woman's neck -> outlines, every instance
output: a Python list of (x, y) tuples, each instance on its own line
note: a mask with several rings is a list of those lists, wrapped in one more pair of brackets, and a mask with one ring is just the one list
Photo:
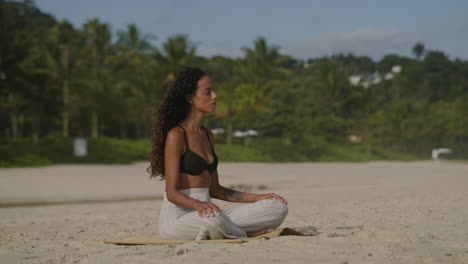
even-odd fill
[(203, 119), (203, 113), (198, 111), (191, 111), (187, 118), (181, 122), (180, 123), (185, 126), (188, 130), (196, 131), (200, 132), (201, 130), (202, 123)]

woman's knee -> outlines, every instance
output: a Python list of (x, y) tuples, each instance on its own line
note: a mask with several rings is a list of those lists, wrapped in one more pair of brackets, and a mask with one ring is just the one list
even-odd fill
[(278, 200), (274, 200), (276, 201), (276, 206), (280, 208), (278, 209), (282, 214), (287, 215), (288, 211), (288, 205)]
[(264, 204), (276, 212), (278, 215), (279, 216), (284, 218), (288, 213), (288, 205), (284, 203), (279, 200), (271, 199), (260, 200), (261, 203), (263, 201)]

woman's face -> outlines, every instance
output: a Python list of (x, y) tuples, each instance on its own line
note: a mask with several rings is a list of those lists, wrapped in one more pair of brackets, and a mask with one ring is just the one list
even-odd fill
[(215, 111), (216, 105), (216, 94), (213, 89), (211, 79), (205, 75), (200, 78), (197, 89), (194, 94), (189, 100), (192, 105), (200, 111), (204, 113), (211, 113)]

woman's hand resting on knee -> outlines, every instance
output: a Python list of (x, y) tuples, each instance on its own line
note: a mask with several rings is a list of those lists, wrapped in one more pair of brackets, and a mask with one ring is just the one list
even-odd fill
[(255, 201), (258, 201), (266, 199), (271, 199), (278, 200), (286, 204), (287, 204), (287, 200), (280, 196), (274, 193), (268, 193), (266, 194), (257, 194), (257, 200)]
[(194, 207), (195, 209), (202, 218), (208, 217), (212, 216), (210, 217), (216, 216), (213, 214), (222, 215), (218, 206), (211, 202), (205, 202), (199, 201), (197, 202), (196, 202)]

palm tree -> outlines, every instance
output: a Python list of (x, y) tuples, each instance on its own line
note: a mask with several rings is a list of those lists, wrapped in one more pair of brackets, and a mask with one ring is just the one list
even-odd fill
[(423, 43), (417, 42), (413, 47), (413, 49), (412, 50), (414, 55), (416, 56), (417, 60), (420, 60), (421, 56), (423, 55), (425, 51), (425, 47)]
[(242, 49), (245, 53), (245, 57), (235, 70), (236, 74), (231, 80), (231, 84), (225, 84), (220, 87), (220, 96), (230, 100), (220, 100), (221, 102), (217, 116), (227, 118), (227, 127), (226, 140), (227, 144), (232, 144), (232, 127), (235, 116), (240, 116), (244, 120), (249, 120), (254, 118), (256, 112), (265, 112), (270, 110), (266, 104), (267, 100), (266, 95), (267, 90), (282, 77), (284, 77), (290, 72), (280, 66), (288, 58), (278, 53), (279, 47), (275, 46), (269, 46), (263, 37), (259, 37), (254, 43), (254, 48), (243, 47)]
[(262, 86), (270, 80), (273, 79), (277, 79), (285, 76), (289, 71), (281, 67), (282, 63), (289, 58), (279, 53), (279, 47), (274, 45), (270, 46), (268, 44), (264, 37), (260, 37), (252, 43), (254, 44), (253, 48), (245, 47), (241, 47), (245, 54), (244, 60), (244, 64), (240, 67), (239, 72), (241, 76), (244, 80), (256, 84), (254, 85)]
[(111, 34), (108, 25), (99, 21), (98, 19), (92, 19), (83, 26), (83, 30), (90, 49), (91, 69), (91, 79), (87, 82), (90, 93), (91, 125), (91, 137), (98, 137), (98, 126), (99, 122), (98, 115), (99, 100), (98, 97), (105, 93), (106, 86), (108, 86), (111, 77), (106, 64), (110, 58), (110, 44)]
[(70, 117), (69, 108), (69, 89), (70, 67), (70, 52), (71, 44), (73, 40), (74, 33), (73, 26), (66, 20), (65, 20), (58, 24), (57, 25), (57, 29), (59, 38), (59, 42), (61, 57), (62, 78), (63, 100), (63, 113), (62, 130), (62, 134), (65, 138), (69, 136), (69, 115)]
[(239, 105), (237, 101), (239, 98), (234, 94), (236, 90), (236, 85), (232, 82), (226, 81), (219, 85), (218, 90), (218, 95), (219, 101), (215, 116), (221, 119), (225, 119), (227, 123), (226, 136), (226, 143), (230, 145), (232, 144), (232, 140), (233, 132), (232, 134), (233, 127), (233, 123), (235, 119), (236, 115), (236, 110)]
[(196, 48), (198, 46), (190, 41), (187, 35), (180, 34), (169, 37), (167, 41), (163, 43), (163, 53), (155, 52), (155, 56), (158, 61), (162, 62), (166, 69), (166, 81), (172, 80), (176, 71), (182, 66), (187, 65), (193, 62), (195, 58)]
[(63, 104), (62, 117), (62, 136), (68, 137), (69, 135), (70, 105), (69, 107), (70, 97), (70, 92), (69, 88), (71, 64), (74, 60), (71, 59), (71, 50), (76, 34), (70, 22), (64, 19), (63, 21), (56, 24), (49, 30), (48, 41), (50, 45), (46, 45), (46, 48), (43, 49), (45, 60), (45, 68), (41, 69), (40, 72), (47, 74), (51, 78), (60, 84), (62, 92), (62, 100)]
[(156, 39), (156, 36), (147, 34), (143, 35), (135, 24), (129, 24), (126, 29), (118, 31), (118, 40), (117, 42), (119, 50), (118, 57), (119, 63), (125, 66), (118, 69), (118, 75), (114, 82), (114, 87), (125, 109), (125, 119), (120, 116), (119, 120), (121, 132), (121, 138), (126, 136), (126, 128), (130, 124), (135, 126), (136, 135), (142, 136), (141, 132), (147, 131), (148, 122), (150, 118), (150, 113), (154, 106), (154, 100), (163, 94), (161, 83), (163, 82), (166, 73), (162, 70), (163, 66), (161, 60), (156, 60), (150, 56), (150, 53), (156, 54), (160, 54), (158, 49), (152, 45), (150, 41)]
[(120, 29), (117, 33), (118, 37), (117, 44), (125, 47), (134, 52), (140, 53), (144, 53), (146, 54), (154, 51), (155, 47), (152, 46), (151, 41), (157, 39), (156, 36), (148, 34), (142, 35), (138, 27), (134, 24), (128, 24), (126, 31)]
[(21, 136), (22, 132), (22, 124), (24, 119), (24, 112), (33, 102), (32, 95), (38, 87), (33, 74), (30, 73), (33, 57), (33, 50), (40, 46), (39, 40), (44, 34), (48, 27), (54, 23), (54, 19), (50, 16), (42, 13), (35, 7), (33, 1), (24, 1), (20, 3), (11, 1), (0, 1), (0, 16), (1, 20), (0, 27), (0, 90), (0, 110), (7, 112), (10, 120), (10, 135), (13, 137)]

